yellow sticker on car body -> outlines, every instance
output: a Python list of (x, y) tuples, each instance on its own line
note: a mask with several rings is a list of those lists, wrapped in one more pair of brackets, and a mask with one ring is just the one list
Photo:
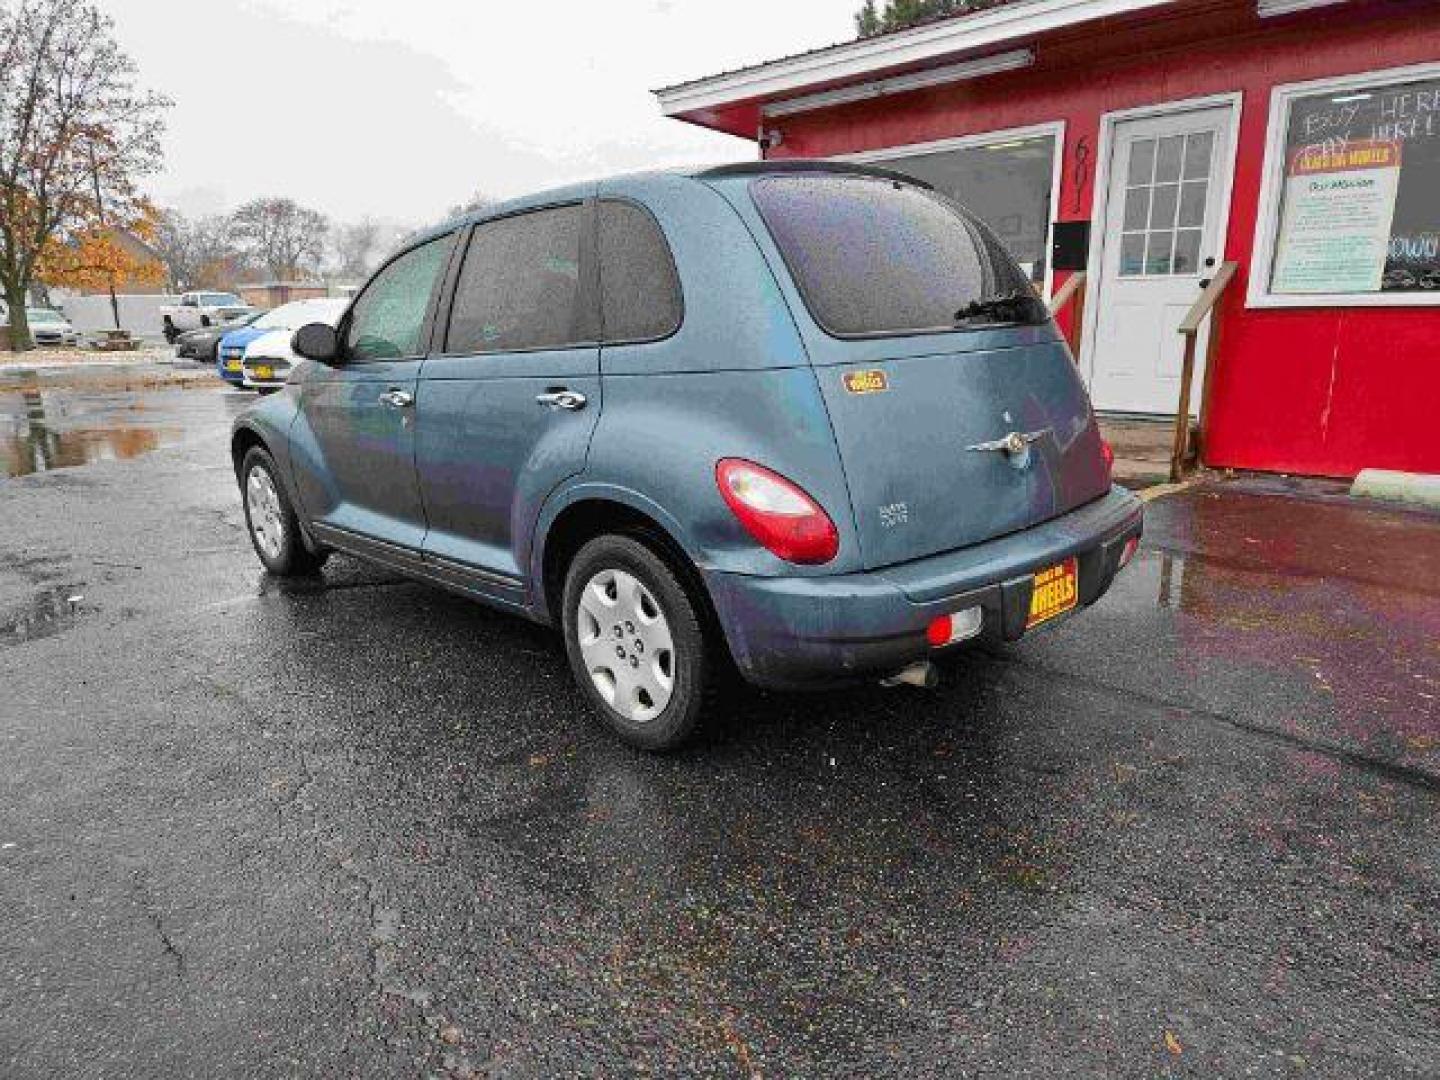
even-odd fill
[(888, 381), (885, 371), (870, 369), (849, 372), (845, 373), (842, 378), (843, 384), (848, 392), (854, 394), (866, 394), (888, 391)]

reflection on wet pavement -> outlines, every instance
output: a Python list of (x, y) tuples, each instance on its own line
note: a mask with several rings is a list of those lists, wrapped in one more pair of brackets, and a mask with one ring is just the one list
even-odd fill
[(106, 460), (130, 458), (179, 441), (181, 434), (179, 427), (151, 421), (144, 406), (133, 402), (133, 395), (85, 392), (29, 386), (13, 391), (0, 391), (0, 477), (12, 477)]
[[(1057, 628), (1049, 648), (1041, 649), (1039, 639), (1021, 648), (1054, 664), (1081, 669), (1128, 686), (1154, 685), (1154, 670), (1167, 672), (1162, 696), (1251, 723), (1265, 716), (1265, 727), (1306, 744), (1440, 777), (1440, 525), (1433, 517), (1327, 500), (1282, 499), (1237, 485), (1207, 485), (1154, 504), (1147, 520), (1146, 550), (1103, 603), (1074, 625)], [(1091, 656), (1089, 646), (1097, 630), (1111, 643), (1114, 658)]]

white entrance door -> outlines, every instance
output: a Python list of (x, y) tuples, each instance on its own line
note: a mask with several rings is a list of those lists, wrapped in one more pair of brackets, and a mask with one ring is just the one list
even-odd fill
[[(1184, 342), (1176, 329), (1221, 259), (1224, 237), (1222, 200), (1231, 159), (1232, 109), (1223, 105), (1118, 122), (1113, 133), (1091, 365), (1091, 395), (1097, 409), (1141, 413), (1175, 414)], [(1202, 373), (1197, 369), (1191, 408), (1198, 408)], [(1204, 358), (1204, 332), (1197, 344), (1197, 362)]]

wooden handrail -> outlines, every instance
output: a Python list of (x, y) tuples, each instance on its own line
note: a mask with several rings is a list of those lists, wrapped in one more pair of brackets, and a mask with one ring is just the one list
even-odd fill
[[(1228, 261), (1222, 263), (1180, 323), (1178, 331), (1185, 339), (1170, 470), (1171, 483), (1180, 481), (1189, 442), (1191, 385), (1194, 371), (1196, 343), (1199, 331), (1207, 318), (1211, 318), (1222, 296), (1238, 269), (1237, 262)], [(1206, 365), (1206, 380), (1208, 384), (1219, 336), (1219, 328), (1212, 320), (1211, 332), (1207, 342)], [(1208, 394), (1202, 394), (1201, 405), (1203, 429), (1203, 412)]]
[(1085, 284), (1086, 274), (1081, 271), (1071, 274), (1064, 283), (1053, 295), (1049, 302), (1049, 310), (1052, 315), (1058, 314), (1071, 299), (1074, 294)]
[(1087, 276), (1082, 270), (1071, 274), (1064, 283), (1053, 295), (1049, 302), (1049, 310), (1052, 318), (1056, 316), (1069, 304), (1074, 303), (1070, 334), (1066, 337), (1073, 356), (1078, 363), (1080, 351), (1080, 336), (1082, 332)]

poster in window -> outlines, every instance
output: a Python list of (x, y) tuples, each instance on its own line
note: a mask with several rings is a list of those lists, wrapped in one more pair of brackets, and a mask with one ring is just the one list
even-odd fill
[(1287, 168), (1283, 214), (1276, 249), (1272, 283), (1274, 293), (1360, 293), (1380, 291), (1388, 256), (1400, 173), (1401, 144), (1395, 141), (1359, 140), (1335, 150), (1303, 148), (1292, 157)]
[(1295, 98), (1290, 104), (1286, 134), (1285, 177), (1270, 286), (1275, 294), (1440, 293), (1440, 165), (1440, 77), (1333, 90)]

